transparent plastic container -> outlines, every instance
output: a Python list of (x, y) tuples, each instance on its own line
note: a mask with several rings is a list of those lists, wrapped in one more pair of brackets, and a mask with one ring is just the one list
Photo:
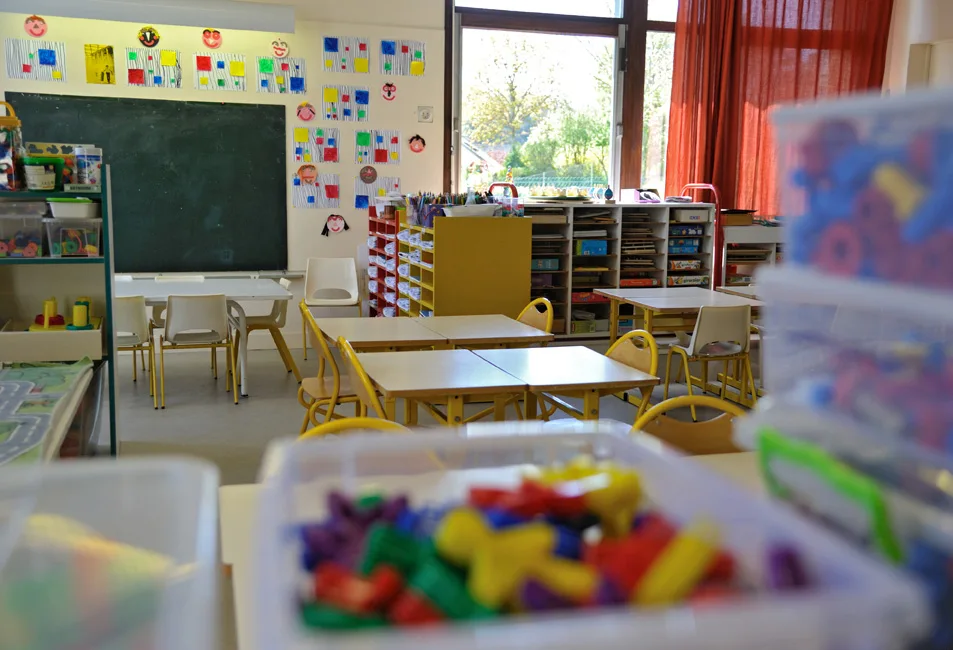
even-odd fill
[[(294, 650), (327, 647), (368, 650), (425, 650), (432, 648), (463, 650), (577, 650), (581, 648), (670, 650), (728, 648), (732, 650), (888, 650), (907, 646), (927, 631), (930, 620), (923, 591), (899, 573), (872, 560), (783, 507), (752, 496), (650, 438), (631, 440), (619, 423), (583, 423), (567, 429), (526, 422), (483, 425), (459, 431), (420, 431), (411, 436), (352, 436), (302, 443), (273, 444), (263, 466), (270, 468), (262, 486), (254, 563), (256, 647), (262, 650)], [(299, 579), (297, 525), (323, 518), (324, 494), (331, 488), (355, 494), (369, 488), (395, 494), (412, 492), (415, 506), (463, 499), (470, 484), (515, 486), (527, 464), (544, 465), (567, 461), (583, 453), (638, 469), (647, 499), (679, 524), (703, 515), (720, 526), (723, 546), (734, 553), (746, 578), (761, 583), (766, 547), (781, 542), (796, 546), (817, 583), (812, 590), (798, 593), (765, 593), (699, 605), (653, 610), (614, 608), (529, 617), (517, 617), (482, 623), (329, 635), (305, 629), (298, 619), (296, 589)]]
[(953, 91), (917, 91), (893, 97), (867, 95), (781, 109), (771, 113), (777, 145), (781, 206), (785, 221), (785, 260), (819, 269), (830, 274), (953, 290), (953, 286), (953, 223)]
[(45, 203), (39, 202), (30, 202), (8, 203), (0, 201), (0, 257), (41, 257), (43, 253), (43, 215), (46, 209)]
[[(44, 640), (18, 637), (17, 625), (0, 626), (0, 648), (141, 648), (145, 650), (213, 650), (217, 635), (217, 471), (212, 465), (188, 460), (128, 460), (101, 460), (22, 467), (7, 465), (0, 474), (0, 603), (12, 596), (22, 610), (20, 622), (42, 615)], [(26, 544), (23, 533), (29, 516), (52, 515), (70, 519), (108, 540), (163, 555), (172, 565), (162, 578), (115, 603), (108, 592), (136, 574), (141, 565), (114, 566), (95, 555), (97, 542), (91, 541), (51, 557), (49, 550)], [(42, 583), (45, 578), (60, 586), (48, 593), (37, 590), (26, 592), (17, 585)], [(4, 594), (6, 588), (17, 592)]]
[(101, 219), (82, 219), (71, 218), (67, 219), (45, 219), (51, 257), (100, 257), (102, 253), (100, 245), (102, 223)]

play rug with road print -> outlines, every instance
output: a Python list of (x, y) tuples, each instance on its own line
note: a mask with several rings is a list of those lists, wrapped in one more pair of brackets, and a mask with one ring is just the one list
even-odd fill
[(68, 398), (92, 370), (93, 364), (88, 358), (72, 364), (13, 364), (0, 370), (0, 465), (19, 460), (38, 460), (41, 456), (43, 443)]

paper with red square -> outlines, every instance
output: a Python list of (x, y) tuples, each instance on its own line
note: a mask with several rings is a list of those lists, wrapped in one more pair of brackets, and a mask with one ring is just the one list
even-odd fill
[(24, 79), (36, 81), (47, 81), (66, 82), (66, 49), (64, 43), (43, 40), (6, 38), (4, 47), (7, 77), (13, 79)]
[(253, 71), (246, 70), (246, 63), (243, 55), (206, 51), (194, 53), (194, 86), (196, 90), (211, 91), (229, 91), (244, 92), (246, 88), (246, 77), (252, 75)]
[(385, 39), (381, 41), (380, 64), (380, 73), (386, 75), (415, 76), (421, 76), (425, 75), (426, 59), (426, 44), (421, 41)]
[(369, 164), (400, 164), (400, 145), (401, 139), (400, 132), (395, 130), (357, 129), (355, 133), (355, 163), (364, 165)]
[(178, 50), (137, 48), (126, 48), (127, 83), (132, 86), (164, 88), (180, 89), (182, 78), (180, 53)]
[(340, 155), (339, 150), (341, 145), (340, 138), (340, 132), (338, 128), (317, 127), (309, 128), (296, 126), (293, 130), (293, 149), (295, 162), (300, 164), (307, 163), (334, 163), (339, 162)]
[(340, 183), (338, 174), (320, 174), (315, 177), (313, 184), (299, 177), (298, 173), (294, 173), (293, 180), (292, 194), (294, 208), (340, 208)]

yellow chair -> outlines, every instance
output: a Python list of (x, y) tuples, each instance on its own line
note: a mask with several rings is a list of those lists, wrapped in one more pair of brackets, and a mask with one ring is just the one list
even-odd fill
[[(549, 333), (552, 332), (554, 317), (554, 309), (552, 304), (546, 297), (541, 297), (530, 302), (519, 315), (517, 320), (522, 323)], [(538, 307), (543, 306), (542, 312)]]
[(351, 345), (345, 338), (341, 337), (338, 340), (338, 347), (342, 356), (349, 366), (351, 378), (351, 385), (362, 403), (361, 416), (372, 410), (379, 419), (388, 420), (386, 411), (380, 400), (378, 394)]
[[(659, 353), (656, 341), (652, 334), (644, 330), (633, 330), (617, 340), (606, 353), (607, 357), (653, 376), (657, 376), (659, 361)], [(580, 420), (583, 415), (581, 411), (558, 397), (544, 392), (540, 397), (543, 403), (542, 414), (542, 419), (548, 420), (557, 410), (561, 410)], [(636, 415), (636, 419), (642, 415), (650, 404), (652, 389), (648, 388), (644, 392)], [(641, 348), (636, 342), (641, 341)]]
[[(232, 324), (235, 329), (234, 339), (237, 347), (242, 336), (250, 336), (251, 332), (264, 330), (269, 332), (288, 373), (293, 373), (300, 384), (302, 378), (280, 330), (285, 326), (288, 306), (288, 300), (276, 300), (273, 305), (271, 313), (263, 316), (246, 316), (246, 332), (239, 332), (238, 327), (239, 322), (237, 318), (232, 318)], [(285, 278), (280, 278), (279, 283), (286, 291), (291, 287), (291, 281)]]
[[(356, 404), (356, 412), (360, 413), (360, 400), (352, 388), (348, 378), (343, 378), (326, 340), (306, 304), (302, 301), (299, 306), (305, 331), (310, 331), (319, 355), (319, 367), (317, 376), (303, 379), (298, 391), (298, 401), (307, 411), (299, 433), (305, 433), (309, 424), (318, 425), (316, 414), (324, 415), (326, 424), (335, 418), (346, 417), (333, 413), (338, 404), (352, 403)], [(331, 372), (330, 378), (324, 375), (329, 368)]]
[[(697, 381), (705, 391), (708, 380), (708, 363), (714, 361), (724, 361), (724, 371), (720, 397), (725, 400), (729, 376), (729, 361), (736, 361), (740, 366), (740, 401), (745, 404), (749, 383), (752, 395), (751, 405), (756, 404), (757, 396), (752, 374), (749, 354), (750, 342), (751, 307), (744, 305), (728, 307), (701, 307), (689, 346), (673, 345), (669, 348), (664, 389), (664, 399), (668, 400), (672, 359), (677, 355), (681, 357), (689, 396), (693, 394), (693, 382)], [(692, 378), (689, 362), (701, 362), (701, 378)], [(691, 406), (692, 420), (696, 419), (695, 407)]]
[[(698, 455), (733, 453), (742, 450), (735, 446), (732, 436), (733, 420), (737, 417), (744, 417), (746, 412), (733, 403), (710, 396), (700, 395), (675, 397), (659, 403), (638, 418), (632, 430), (633, 434), (642, 433), (652, 436), (689, 454)], [(684, 422), (663, 415), (675, 408), (709, 407), (723, 412), (716, 417), (702, 422)]]
[(389, 432), (410, 432), (410, 430), (402, 425), (391, 421), (364, 417), (356, 417), (337, 420), (325, 423), (311, 429), (299, 436), (300, 440), (322, 437), (328, 435), (337, 434), (349, 431), (370, 430)]
[(145, 358), (145, 352), (149, 352), (149, 360), (148, 371), (150, 395), (154, 397), (154, 407), (158, 408), (158, 398), (155, 387), (154, 341), (146, 312), (145, 300), (143, 296), (116, 297), (113, 306), (113, 321), (117, 347), (117, 351), (132, 351), (133, 382), (137, 381), (137, 366), (136, 351), (140, 352), (142, 358), (143, 370), (146, 371)]

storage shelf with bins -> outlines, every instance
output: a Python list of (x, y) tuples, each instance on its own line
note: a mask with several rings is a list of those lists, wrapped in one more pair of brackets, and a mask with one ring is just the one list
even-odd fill
[(723, 261), (723, 270), (724, 286), (746, 286), (752, 284), (758, 267), (780, 263), (783, 257), (782, 244), (783, 228), (776, 226), (751, 225), (724, 227), (725, 247)]
[(560, 208), (535, 207), (526, 209), (526, 215), (532, 222), (531, 299), (546, 297), (554, 306), (553, 333), (562, 334), (567, 332), (569, 301), (569, 280), (572, 259), (569, 219), (566, 209)]
[(397, 259), (397, 235), (399, 227), (399, 220), (394, 212), (379, 216), (372, 207), (369, 219), (368, 256), (368, 286), (369, 312), (371, 317), (395, 317), (397, 313)]
[[(109, 407), (96, 409), (106, 417), (110, 438), (110, 451), (114, 456), (118, 450), (116, 423), (115, 349), (112, 327), (113, 273), (111, 230), (112, 220), (109, 183), (110, 168), (105, 165), (101, 192), (0, 192), (0, 213), (7, 202), (42, 202), (52, 198), (88, 198), (101, 204), (100, 257), (0, 257), (0, 362), (18, 363), (73, 362), (87, 357), (94, 362), (94, 374), (86, 390), (86, 397), (101, 405), (105, 399)], [(32, 332), (26, 331), (37, 314), (43, 312), (43, 301), (54, 296), (58, 303), (58, 311), (68, 317), (73, 301), (82, 296), (90, 297), (94, 319), (102, 319), (98, 329), (79, 331), (60, 330), (56, 331)]]
[(504, 314), (515, 318), (530, 300), (531, 256), (531, 219), (493, 217), (435, 217), (433, 229), (401, 222), (397, 238), (398, 312), (401, 316), (419, 317), (486, 314)]

